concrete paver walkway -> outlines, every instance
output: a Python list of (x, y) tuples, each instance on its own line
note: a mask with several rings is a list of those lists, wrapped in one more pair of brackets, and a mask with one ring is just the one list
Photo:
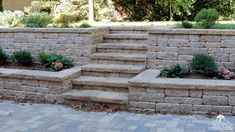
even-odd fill
[[(190, 116), (170, 115), (159, 115), (161, 114), (151, 115), (137, 114), (125, 112), (110, 113), (96, 112), (90, 112), (76, 111), (72, 109), (57, 105), (45, 104), (16, 104), (12, 102), (8, 101), (0, 102), (0, 132), (19, 132), (23, 131), (28, 132), (43, 132), (47, 131), (58, 132), (133, 132), (182, 132), (218, 132), (215, 130), (208, 130), (213, 123), (211, 122), (215, 119), (210, 119), (203, 116), (197, 115)], [(230, 123), (234, 129), (230, 131), (235, 132), (235, 117), (230, 116), (226, 116), (226, 118)]]

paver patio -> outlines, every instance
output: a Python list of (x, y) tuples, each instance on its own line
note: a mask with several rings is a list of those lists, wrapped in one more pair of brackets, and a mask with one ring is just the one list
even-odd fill
[[(144, 131), (156, 132), (213, 132), (212, 130), (208, 130), (208, 126), (210, 125), (213, 120), (204, 116), (198, 115), (189, 116), (173, 115), (151, 115), (137, 114), (125, 112), (110, 113), (98, 112), (90, 112), (76, 111), (72, 109), (57, 105), (45, 104), (16, 104), (12, 102), (8, 101), (2, 101), (0, 104), (0, 131), (3, 132), (21, 132), (19, 131), (34, 132), (52, 131), (61, 132), (121, 132), (133, 132), (131, 131), (140, 132), (146, 132)], [(226, 116), (226, 118), (233, 126), (235, 129), (235, 117), (230, 116)]]

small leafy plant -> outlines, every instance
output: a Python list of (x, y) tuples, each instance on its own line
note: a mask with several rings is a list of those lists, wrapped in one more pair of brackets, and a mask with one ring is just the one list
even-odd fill
[(198, 25), (202, 28), (211, 28), (216, 22), (219, 18), (219, 14), (217, 10), (215, 9), (203, 9), (194, 17), (196, 18), (194, 18)]
[(40, 54), (39, 52), (38, 58), (39, 62), (47, 68), (49, 68), (51, 70), (56, 71), (60, 71), (60, 70), (69, 68), (73, 66), (73, 64), (72, 60), (69, 59), (59, 54), (54, 53), (50, 54), (47, 54), (43, 52), (41, 52)]
[(4, 51), (0, 48), (0, 65), (4, 65), (7, 61), (7, 57), (8, 58)]
[(184, 28), (192, 28), (193, 26), (193, 24), (188, 21), (182, 21), (181, 23)]
[(52, 17), (46, 13), (33, 13), (27, 16), (24, 16), (22, 20), (21, 19), (21, 23), (26, 27), (35, 28), (39, 28), (48, 27), (46, 26), (52, 22)]
[(207, 77), (215, 77), (217, 72), (217, 68), (214, 58), (208, 55), (204, 54), (199, 54), (195, 55), (189, 64), (190, 64), (190, 67), (192, 70), (202, 74)]
[(22, 51), (17, 51), (13, 52), (13, 55), (11, 57), (12, 61), (17, 64), (24, 66), (29, 66), (33, 64), (33, 60), (30, 52), (24, 50)]
[(185, 67), (178, 64), (169, 68), (166, 68), (161, 71), (161, 75), (162, 75), (168, 78), (173, 78), (180, 77), (180, 78), (184, 77), (188, 70), (187, 71), (187, 67), (186, 69)]
[(90, 23), (84, 22), (78, 27), (81, 28), (88, 28), (92, 26), (89, 24)]

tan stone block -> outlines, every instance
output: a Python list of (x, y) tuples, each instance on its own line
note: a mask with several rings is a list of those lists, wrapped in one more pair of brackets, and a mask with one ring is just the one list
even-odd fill
[(202, 97), (202, 91), (200, 90), (190, 90), (190, 97), (193, 97), (198, 98)]
[(17, 91), (21, 90), (21, 83), (7, 82), (4, 83), (4, 88), (10, 90), (19, 90)]
[(215, 96), (203, 95), (203, 104), (210, 105), (228, 105), (228, 97), (224, 96)]
[(37, 86), (35, 87), (39, 86), (39, 84), (38, 80), (22, 80), (22, 84), (24, 85), (31, 86)]
[(189, 40), (187, 39), (169, 39), (168, 43), (170, 47), (188, 47), (189, 45)]
[(200, 38), (200, 36), (198, 35), (189, 35), (189, 41), (192, 42), (199, 42)]
[(193, 105), (193, 111), (207, 112), (211, 111), (212, 110), (212, 106), (210, 105)]
[(229, 96), (228, 100), (229, 98), (229, 105), (234, 105), (235, 107), (235, 96)]
[(129, 103), (130, 107), (138, 108), (147, 109), (155, 109), (156, 105), (155, 103), (149, 102), (140, 102), (130, 101)]
[(39, 81), (39, 86), (41, 87), (48, 88), (48, 81)]
[(218, 112), (222, 114), (231, 114), (232, 112), (232, 106), (212, 106), (212, 111)]
[(147, 88), (147, 92), (152, 93), (164, 93), (164, 89), (152, 88)]
[(58, 38), (58, 33), (44, 33), (43, 36), (43, 38), (48, 39), (54, 39)]
[(156, 106), (156, 112), (167, 113), (175, 113), (173, 114), (178, 113), (179, 113), (180, 109), (180, 105), (179, 104), (175, 104), (163, 103), (157, 103)]
[(130, 101), (134, 101), (138, 102), (142, 101), (140, 102), (163, 102), (165, 101), (165, 97), (164, 94), (160, 93), (154, 93), (138, 92), (130, 92), (128, 96)]
[(158, 52), (157, 57), (158, 59), (165, 60), (174, 60), (172, 61), (177, 60), (178, 60), (178, 53), (166, 52)]
[(220, 42), (222, 38), (220, 37), (222, 36), (216, 35), (201, 35), (200, 40), (202, 42)]
[(191, 114), (193, 111), (193, 105), (191, 104), (180, 104), (179, 108), (180, 110), (179, 111), (180, 113)]
[(166, 103), (170, 103), (183, 104), (193, 104), (198, 105), (202, 104), (202, 99), (200, 98), (196, 98), (182, 97), (166, 97), (165, 100)]
[(188, 97), (189, 95), (189, 90), (179, 90), (169, 89), (165, 89), (165, 95), (171, 97)]

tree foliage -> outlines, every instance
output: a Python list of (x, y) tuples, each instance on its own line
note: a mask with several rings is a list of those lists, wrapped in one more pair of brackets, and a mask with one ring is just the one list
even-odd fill
[(211, 8), (213, 8), (217, 10), (222, 17), (222, 19), (228, 19), (235, 14), (235, 0), (113, 0), (115, 8), (128, 20), (133, 21), (142, 21), (146, 20), (150, 21), (163, 20), (193, 20), (197, 13), (204, 8), (206, 9)]
[(3, 11), (3, 7), (2, 2), (4, 0), (0, 0), (0, 11)]

